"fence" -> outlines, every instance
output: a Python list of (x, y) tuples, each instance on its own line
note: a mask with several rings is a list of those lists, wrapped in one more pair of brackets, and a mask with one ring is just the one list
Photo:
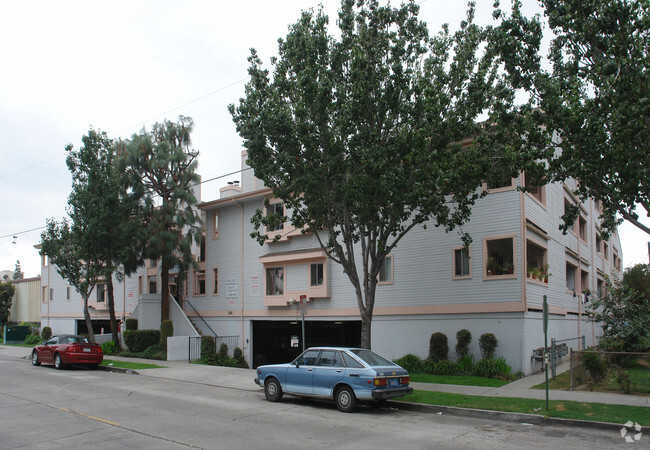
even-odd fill
[[(190, 336), (188, 344), (188, 355), (189, 361), (199, 360), (201, 356), (201, 348), (202, 336)], [(232, 357), (234, 354), (234, 350), (238, 345), (239, 336), (235, 335), (236, 336), (218, 336), (216, 339), (214, 352), (218, 351), (222, 344), (226, 344), (228, 347), (228, 355)]]
[[(596, 354), (604, 358), (602, 365), (603, 381), (609, 385), (602, 388), (614, 392), (650, 394), (650, 385), (647, 380), (650, 380), (650, 353), (644, 352), (614, 352), (587, 350), (576, 351), (569, 349), (569, 369), (570, 375), (569, 386), (570, 390), (578, 388), (587, 380), (596, 381), (583, 362), (585, 354)], [(637, 362), (630, 364), (635, 358)]]

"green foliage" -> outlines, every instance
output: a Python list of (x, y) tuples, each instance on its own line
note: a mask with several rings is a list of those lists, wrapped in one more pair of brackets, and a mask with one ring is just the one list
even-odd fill
[(432, 361), (436, 362), (448, 359), (448, 340), (446, 335), (440, 332), (437, 332), (432, 334), (430, 338), (429, 353), (429, 357)]
[(50, 327), (48, 326), (46, 326), (42, 328), (41, 333), (41, 337), (43, 341), (47, 341), (52, 335), (52, 331)]
[(12, 303), (13, 297), (15, 293), (15, 286), (9, 281), (5, 282), (0, 282), (0, 328), (2, 328), (6, 323), (9, 316)]
[(405, 369), (410, 373), (419, 373), (423, 372), (423, 363), (421, 359), (417, 355), (411, 354), (407, 354), (394, 361), (395, 363), (399, 365)]
[(236, 347), (234, 350), (233, 355), (234, 358), (237, 362), (237, 367), (244, 368), (249, 368), (249, 366), (244, 357), (243, 352), (240, 347)]
[(631, 381), (629, 373), (623, 369), (617, 366), (615, 373), (616, 382), (617, 382), (624, 394), (630, 394), (633, 389), (633, 384)]
[(174, 334), (173, 321), (169, 320), (162, 321), (160, 330), (161, 332), (160, 341), (160, 345), (166, 349), (167, 343), (167, 337), (172, 337)]
[(191, 251), (193, 241), (200, 242), (201, 236), (201, 221), (200, 216), (193, 207), (198, 202), (192, 188), (200, 179), (196, 172), (198, 165), (198, 151), (192, 150), (190, 137), (193, 127), (192, 118), (180, 116), (177, 123), (167, 120), (153, 125), (151, 131), (143, 130), (138, 134), (134, 134), (129, 141), (118, 143), (122, 153), (120, 168), (124, 176), (123, 181), (127, 189), (129, 201), (139, 206), (137, 238), (136, 253), (126, 271), (133, 271), (144, 258), (160, 260), (161, 274), (161, 320), (169, 320), (169, 270), (177, 266), (181, 272), (187, 271), (190, 265), (194, 264)]
[(218, 353), (220, 356), (224, 357), (228, 356), (228, 347), (226, 343), (222, 343), (219, 348)]
[(461, 359), (468, 355), (469, 351), (469, 346), (471, 342), (472, 336), (470, 331), (466, 329), (462, 329), (457, 332), (456, 337), (457, 341), (455, 349), (457, 356)]
[(220, 353), (211, 353), (206, 355), (202, 355), (199, 361), (203, 364), (222, 366), (229, 367), (239, 367), (239, 361), (226, 355), (225, 356)]
[(582, 362), (583, 366), (589, 374), (593, 382), (597, 384), (604, 378), (607, 372), (607, 364), (604, 358), (601, 357), (600, 354), (592, 352), (586, 352), (582, 354)]
[(473, 370), (474, 362), (474, 357), (470, 354), (465, 354), (463, 357), (459, 358), (458, 363), (459, 368), (462, 373), (471, 374)]
[(498, 342), (494, 334), (490, 333), (483, 333), (479, 339), (479, 345), (483, 359), (488, 359), (493, 358)]
[[(375, 288), (384, 259), (410, 230), (426, 223), (452, 231), (470, 218), (471, 208), (481, 194), (476, 187), (507, 175), (515, 176), (513, 148), (528, 149), (514, 102), (514, 89), (519, 87), (521, 74), (502, 70), (501, 51), (506, 51), (518, 61), (529, 60), (537, 43), (511, 35), (507, 27), (482, 27), (475, 24), (473, 4), (459, 30), (450, 34), (447, 26), (432, 38), (418, 16), (419, 6), (411, 1), (397, 8), (374, 1), (356, 2), (342, 1), (336, 31), (328, 31), (329, 18), (321, 11), (306, 11), (279, 42), (278, 57), (272, 61), (273, 73), (266, 69), (255, 50), (250, 53), (249, 80), (239, 104), (228, 107), (248, 153), (248, 162), (259, 179), (283, 202), (291, 217), (258, 211), (253, 218), (254, 236), (262, 244), (268, 238), (277, 239), (280, 233), (263, 233), (288, 220), (291, 225), (315, 236), (335, 262), (340, 264), (356, 290), (362, 323), (360, 346), (370, 348)], [(460, 143), (469, 136), (477, 138), (466, 146)], [(478, 122), (486, 120), (494, 127), (485, 127)], [(463, 233), (463, 242), (468, 245), (471, 239)]]
[(483, 358), (474, 365), (472, 374), (475, 376), (479, 376), (489, 378), (507, 379), (512, 377), (511, 373), (512, 369), (503, 357), (498, 358)]
[(457, 363), (446, 360), (439, 360), (434, 366), (432, 374), (437, 375), (457, 375), (461, 373), (460, 367)]
[(127, 318), (125, 324), (125, 330), (137, 330), (138, 328), (138, 319), (136, 318)]
[(25, 337), (24, 343), (28, 345), (35, 345), (40, 344), (43, 342), (39, 335), (35, 334), (31, 334)]
[(148, 347), (143, 351), (143, 356), (148, 359), (167, 360), (166, 346), (160, 344), (156, 344)]
[(216, 345), (214, 336), (210, 336), (204, 335), (201, 338), (201, 354), (202, 356), (211, 354), (216, 352)]
[(617, 351), (638, 352), (646, 349), (648, 342), (646, 338), (650, 335), (650, 298), (645, 290), (644, 283), (650, 282), (650, 272), (647, 267), (635, 267), (626, 269), (622, 281), (606, 277), (604, 290), (593, 299), (587, 310), (593, 320), (602, 324), (604, 331), (603, 345)]
[(23, 272), (21, 271), (21, 267), (19, 259), (18, 261), (17, 259), (14, 272), (12, 278), (14, 280), (18, 280), (23, 279)]
[(130, 352), (142, 352), (149, 347), (155, 345), (159, 345), (160, 339), (160, 330), (126, 330), (123, 334), (124, 341)]
[(113, 341), (108, 341), (101, 344), (103, 354), (106, 355), (112, 355), (120, 352), (121, 349), (117, 343)]

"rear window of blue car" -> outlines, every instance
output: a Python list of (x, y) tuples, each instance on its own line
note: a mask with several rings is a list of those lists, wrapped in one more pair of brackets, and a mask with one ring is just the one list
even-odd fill
[(395, 366), (396, 364), (389, 360), (369, 350), (364, 349), (349, 350), (356, 355), (361, 359), (371, 366)]
[(363, 368), (363, 365), (357, 361), (349, 355), (344, 352), (342, 353), (343, 361), (344, 361), (346, 366), (352, 368)]

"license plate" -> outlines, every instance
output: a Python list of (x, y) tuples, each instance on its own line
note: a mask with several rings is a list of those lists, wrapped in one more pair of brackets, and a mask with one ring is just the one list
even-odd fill
[(389, 381), (389, 385), (392, 386), (398, 386), (399, 384), (399, 380), (396, 378), (390, 378)]
[(91, 349), (89, 348), (83, 348), (83, 352), (91, 352)]

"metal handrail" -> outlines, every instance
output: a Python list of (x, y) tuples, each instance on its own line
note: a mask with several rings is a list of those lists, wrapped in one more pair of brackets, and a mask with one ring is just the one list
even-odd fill
[(185, 299), (184, 301), (188, 304), (197, 315), (205, 324), (210, 330), (215, 337), (215, 339), (219, 337), (217, 334), (210, 326), (206, 321), (194, 307), (189, 301), (190, 300)]

